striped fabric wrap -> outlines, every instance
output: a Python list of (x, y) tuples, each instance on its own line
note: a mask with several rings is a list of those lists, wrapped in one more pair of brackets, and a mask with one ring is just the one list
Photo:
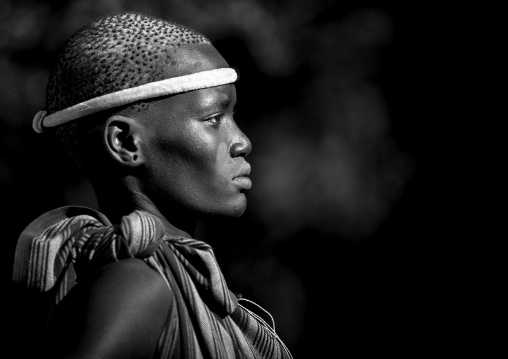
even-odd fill
[(161, 335), (154, 358), (291, 358), (291, 355), (272, 327), (259, 316), (244, 306), (228, 288), (211, 247), (204, 242), (189, 238), (169, 236), (165, 232), (164, 223), (158, 218), (144, 211), (135, 211), (123, 218), (119, 224), (113, 224), (102, 214), (89, 208), (66, 206), (49, 212), (36, 219), (21, 234), (16, 247), (13, 275), (14, 282), (42, 293), (54, 292), (54, 304), (58, 304), (68, 293), (80, 277), (108, 263), (127, 258), (139, 258), (161, 274), (167, 285), (172, 299), (166, 325)]

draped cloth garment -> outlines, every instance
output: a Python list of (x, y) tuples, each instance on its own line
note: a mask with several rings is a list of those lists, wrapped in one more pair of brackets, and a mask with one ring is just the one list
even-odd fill
[(41, 293), (53, 293), (53, 305), (58, 304), (79, 280), (105, 264), (127, 258), (139, 258), (162, 275), (172, 296), (168, 317), (153, 358), (291, 358), (290, 353), (272, 328), (260, 317), (240, 304), (238, 299), (228, 288), (215, 258), (212, 248), (206, 243), (193, 239), (166, 235), (162, 220), (144, 211), (135, 211), (121, 219), (121, 223), (113, 224), (102, 214), (89, 208), (66, 206), (46, 213), (31, 223), (21, 234), (16, 247), (13, 275), (14, 282)]

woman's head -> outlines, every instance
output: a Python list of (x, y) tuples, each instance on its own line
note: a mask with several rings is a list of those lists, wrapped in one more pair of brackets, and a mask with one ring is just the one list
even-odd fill
[(126, 89), (176, 76), (181, 72), (178, 55), (180, 49), (197, 44), (211, 44), (208, 39), (196, 31), (179, 24), (136, 13), (122, 13), (96, 19), (75, 32), (67, 41), (61, 51), (48, 83), (46, 97), (46, 108), (49, 114), (53, 113), (92, 98)]
[[(236, 95), (234, 80), (211, 86), (210, 79), (204, 78), (209, 83), (202, 88), (198, 85), (187, 91), (137, 102), (94, 114), (59, 125), (53, 130), (73, 152), (72, 156), (78, 158), (85, 175), (99, 183), (98, 173), (105, 173), (115, 176), (130, 176), (138, 191), (147, 196), (162, 213), (175, 209), (198, 216), (207, 215), (220, 215), (237, 216), (242, 214), (246, 205), (244, 191), (250, 187), (249, 173), (250, 167), (244, 158), (250, 152), (251, 144), (247, 137), (240, 131), (233, 118)], [(207, 74), (212, 70), (230, 68), (226, 61), (203, 35), (180, 25), (138, 14), (121, 14), (96, 20), (80, 30), (69, 39), (48, 84), (47, 110), (50, 114), (99, 96), (179, 77), (194, 74)]]

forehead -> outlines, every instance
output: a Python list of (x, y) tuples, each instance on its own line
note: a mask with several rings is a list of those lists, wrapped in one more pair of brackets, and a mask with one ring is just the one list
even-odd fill
[[(199, 116), (211, 111), (218, 111), (236, 102), (236, 90), (233, 84), (225, 85), (191, 91), (162, 98), (153, 102), (149, 111), (140, 115), (152, 124), (158, 122), (156, 118), (167, 121), (173, 117), (183, 115), (187, 117), (192, 115)], [(219, 68), (229, 67), (229, 65), (216, 49), (210, 43), (201, 43), (199, 44), (194, 44), (179, 48), (173, 49), (171, 55), (175, 61), (172, 68), (167, 70), (166, 77), (172, 77), (185, 75), (208, 70)]]
[[(230, 67), (226, 61), (215, 48), (214, 46), (208, 43), (199, 43), (173, 49), (172, 55), (176, 62), (168, 72), (168, 77), (180, 76), (218, 68)], [(157, 106), (162, 106), (169, 110), (177, 105), (181, 108), (194, 109), (198, 107), (207, 108), (219, 105), (224, 105), (236, 98), (236, 93), (234, 85), (225, 85), (204, 89), (196, 90), (185, 93), (178, 94), (156, 101)]]
[(153, 103), (153, 111), (148, 111), (157, 117), (162, 115), (165, 121), (170, 119), (177, 120), (181, 120), (185, 118), (193, 118), (202, 117), (222, 111), (235, 105), (236, 103), (236, 89), (234, 84), (229, 84), (214, 87), (196, 90), (171, 96), (162, 99)]
[(164, 71), (165, 77), (168, 78), (185, 75), (218, 68), (230, 67), (226, 61), (215, 48), (214, 46), (208, 43), (200, 43), (198, 44), (190, 44), (186, 46), (172, 48), (167, 54), (172, 58), (171, 67), (165, 68)]

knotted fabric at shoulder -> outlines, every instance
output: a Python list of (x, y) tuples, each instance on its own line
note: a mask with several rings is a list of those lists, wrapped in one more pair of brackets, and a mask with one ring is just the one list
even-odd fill
[(62, 299), (75, 284), (80, 272), (84, 273), (116, 260), (133, 257), (142, 259), (152, 255), (164, 238), (164, 225), (156, 218), (143, 211), (135, 211), (121, 219), (121, 223), (114, 225), (102, 214), (91, 209), (82, 207), (66, 206), (46, 213), (35, 220), (22, 232), (17, 244), (13, 272), (13, 281), (28, 288), (43, 292), (53, 289), (57, 291), (56, 302)]

